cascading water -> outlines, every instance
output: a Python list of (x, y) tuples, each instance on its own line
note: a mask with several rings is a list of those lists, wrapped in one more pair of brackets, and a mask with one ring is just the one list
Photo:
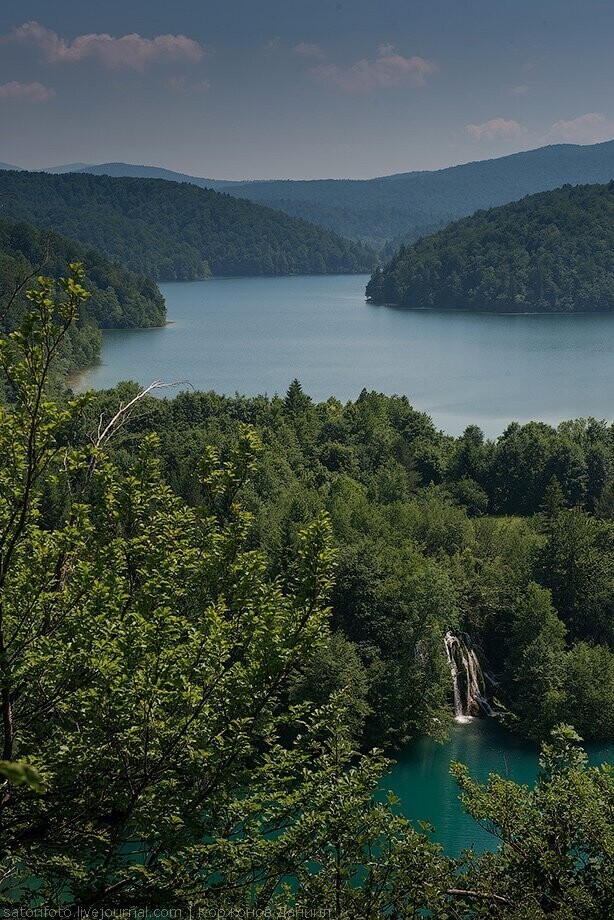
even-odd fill
[(491, 715), (492, 710), (487, 698), (486, 682), (479, 658), (470, 641), (468, 636), (458, 636), (449, 631), (444, 638), (444, 644), (453, 682), (455, 719), (460, 722), (467, 722), (474, 716), (482, 714)]

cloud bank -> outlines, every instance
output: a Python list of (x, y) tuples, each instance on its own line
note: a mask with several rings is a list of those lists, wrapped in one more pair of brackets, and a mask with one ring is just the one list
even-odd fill
[(149, 64), (160, 62), (183, 60), (197, 62), (204, 58), (205, 52), (199, 43), (183, 35), (164, 34), (149, 39), (134, 33), (116, 38), (106, 33), (92, 33), (78, 36), (71, 40), (65, 39), (35, 21), (25, 23), (1, 38), (3, 44), (14, 43), (35, 47), (46, 62), (53, 64), (75, 62), (86, 60), (95, 61), (110, 69), (128, 68), (141, 71)]
[(30, 103), (38, 103), (47, 101), (51, 99), (55, 96), (55, 91), (39, 82), (23, 83), (15, 81), (11, 81), (4, 84), (0, 84), (0, 99), (12, 99)]
[(520, 136), (526, 132), (523, 126), (517, 121), (497, 117), (482, 123), (476, 124), (466, 124), (465, 129), (466, 133), (476, 140), (486, 140), (509, 139)]
[(427, 76), (436, 71), (437, 67), (433, 62), (419, 56), (405, 57), (397, 52), (393, 45), (386, 44), (379, 47), (377, 58), (373, 60), (363, 59), (347, 67), (341, 67), (335, 64), (324, 64), (313, 68), (309, 71), (311, 78), (321, 83), (349, 92), (364, 92), (406, 86), (420, 87), (425, 85)]
[(608, 118), (602, 113), (593, 112), (584, 114), (571, 120), (560, 120), (554, 123), (547, 135), (545, 140), (551, 141), (555, 140), (576, 143), (596, 143), (611, 139), (614, 135), (614, 121)]

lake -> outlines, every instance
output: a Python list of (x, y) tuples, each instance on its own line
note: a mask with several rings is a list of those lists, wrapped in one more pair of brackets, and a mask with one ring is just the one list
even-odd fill
[[(397, 761), (390, 776), (383, 781), (382, 786), (395, 792), (400, 800), (400, 810), (414, 821), (425, 820), (432, 824), (435, 830), (433, 839), (442, 844), (447, 855), (458, 856), (462, 849), (473, 847), (479, 852), (488, 849), (495, 849), (498, 842), (463, 811), (458, 798), (458, 787), (449, 772), (450, 762), (457, 761), (467, 764), (473, 777), (485, 782), (490, 772), (496, 772), (516, 782), (533, 786), (538, 772), (538, 746), (524, 742), (503, 727), (495, 718), (479, 718), (464, 724), (454, 724), (448, 741), (442, 744), (426, 738), (414, 741), (397, 755)], [(614, 760), (614, 745), (603, 742), (586, 745), (590, 763), (597, 765)]]
[(160, 284), (167, 303), (169, 325), (159, 329), (105, 332), (101, 362), (74, 380), (76, 389), (112, 387), (121, 380), (132, 379), (145, 386), (155, 379), (188, 381), (193, 388), (250, 395), (284, 393), (292, 379), (298, 376), (307, 392), (318, 401), (333, 395), (343, 400), (355, 399), (363, 387), (389, 394), (406, 394), (415, 408), (429, 412), (437, 426), (456, 436), (469, 424), (479, 424), (488, 436), (497, 437), (511, 421), (541, 420), (554, 424), (566, 418), (591, 416), (611, 420), (614, 401), (612, 350), (614, 343), (614, 315), (492, 315), (405, 310), (366, 304), (364, 293), (368, 275), (216, 279), (204, 282)]

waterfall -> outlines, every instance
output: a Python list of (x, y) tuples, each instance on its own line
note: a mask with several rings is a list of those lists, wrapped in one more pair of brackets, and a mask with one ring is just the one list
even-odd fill
[(444, 638), (444, 644), (452, 678), (453, 685), (455, 718), (460, 722), (467, 722), (474, 716), (482, 714), (492, 715), (492, 710), (487, 698), (486, 682), (479, 658), (468, 636), (464, 635), (459, 637), (451, 632), (447, 632)]

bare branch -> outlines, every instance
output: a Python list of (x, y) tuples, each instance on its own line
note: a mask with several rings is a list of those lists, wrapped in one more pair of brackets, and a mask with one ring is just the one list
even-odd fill
[(452, 896), (476, 898), (495, 901), (499, 903), (503, 903), (514, 907), (514, 902), (503, 896), (492, 893), (483, 892), (472, 890), (461, 889), (455, 888), (447, 889), (447, 894)]
[(130, 420), (130, 410), (147, 395), (155, 390), (175, 387), (188, 384), (188, 381), (183, 380), (167, 383), (158, 380), (151, 383), (148, 387), (141, 391), (131, 400), (125, 405), (120, 404), (119, 409), (106, 426), (102, 430), (102, 415), (99, 422), (97, 438), (94, 442), (94, 447), (99, 448), (109, 441), (112, 436)]

